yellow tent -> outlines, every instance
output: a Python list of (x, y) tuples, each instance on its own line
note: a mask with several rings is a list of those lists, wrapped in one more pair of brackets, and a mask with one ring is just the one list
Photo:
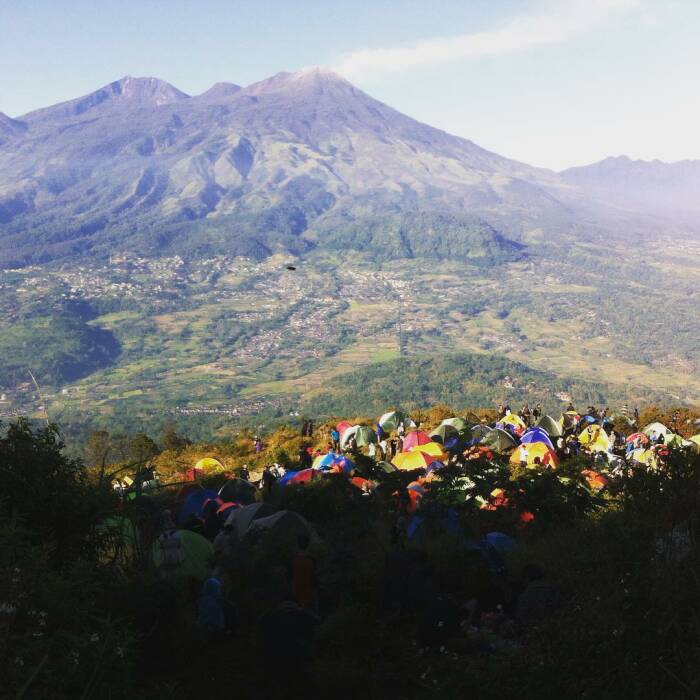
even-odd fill
[(603, 429), (598, 425), (589, 425), (579, 434), (579, 442), (588, 452), (606, 452), (610, 450), (611, 446), (609, 438)]
[(411, 452), (422, 452), (441, 460), (446, 459), (446, 455), (444, 453), (443, 446), (435, 442), (430, 442), (425, 444), (415, 446), (408, 451)]
[(433, 461), (440, 461), (435, 457), (418, 450), (397, 454), (394, 458), (392, 462), (399, 470), (411, 470), (428, 467)]
[(639, 448), (631, 453), (631, 459), (641, 464), (654, 468), (658, 467), (658, 460), (654, 450), (643, 448)]
[[(556, 467), (558, 463), (558, 459), (556, 455), (546, 443), (540, 442), (533, 442), (535, 443), (524, 444), (515, 449), (510, 458), (510, 465), (517, 466), (524, 460), (529, 468), (547, 467), (552, 468)], [(535, 458), (539, 458), (539, 464), (535, 463)]]
[(500, 423), (508, 424), (512, 425), (517, 428), (524, 430), (526, 429), (526, 425), (517, 414), (510, 413), (500, 419)]
[(205, 471), (222, 470), (224, 469), (223, 465), (216, 458), (206, 457), (201, 459), (196, 463), (195, 468), (197, 470)]

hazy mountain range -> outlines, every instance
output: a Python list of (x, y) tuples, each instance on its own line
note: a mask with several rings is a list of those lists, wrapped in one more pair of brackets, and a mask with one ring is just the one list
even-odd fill
[(175, 253), (192, 256), (214, 253), (241, 254), (262, 258), (279, 249), (299, 254), (316, 246), (359, 248), (370, 253), (490, 261), (520, 255), (521, 244), (533, 240), (565, 241), (569, 237), (633, 236), (677, 226), (700, 228), (700, 161), (666, 164), (617, 158), (559, 174), (510, 160), (404, 115), (374, 99), (330, 71), (315, 69), (280, 74), (246, 87), (221, 82), (195, 98), (158, 79), (126, 77), (85, 96), (12, 119), (0, 113), (0, 264), (7, 266), (105, 254), (119, 248), (148, 254)]

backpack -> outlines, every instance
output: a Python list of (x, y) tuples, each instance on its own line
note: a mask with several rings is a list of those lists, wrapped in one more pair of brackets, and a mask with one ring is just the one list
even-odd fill
[(159, 536), (158, 541), (161, 557), (159, 568), (167, 573), (171, 573), (179, 567), (184, 559), (184, 554), (180, 532), (175, 530), (165, 532)]

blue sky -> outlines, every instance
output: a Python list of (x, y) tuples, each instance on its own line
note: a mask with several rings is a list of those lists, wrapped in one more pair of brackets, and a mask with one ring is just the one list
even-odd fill
[(671, 160), (700, 157), (700, 94), (697, 75), (700, 65), (700, 0), (373, 0), (369, 1), (287, 0), (0, 0), (0, 110), (12, 116), (86, 93), (124, 75), (155, 75), (194, 95), (216, 82), (224, 80), (245, 85), (280, 71), (319, 65), (334, 67), (371, 95), (414, 117), (470, 139), (491, 150), (536, 165), (558, 169), (624, 153), (636, 158)]

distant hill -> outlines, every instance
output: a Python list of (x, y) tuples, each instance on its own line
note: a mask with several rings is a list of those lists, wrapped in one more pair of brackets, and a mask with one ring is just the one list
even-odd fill
[(587, 166), (571, 168), (562, 172), (561, 177), (566, 181), (579, 187), (590, 195), (625, 208), (678, 218), (700, 221), (700, 160), (686, 160), (673, 163), (654, 161), (633, 160), (625, 156), (609, 158)]
[[(443, 403), (457, 408), (494, 407), (501, 402), (510, 403), (514, 409), (519, 408), (525, 401), (542, 403), (546, 410), (558, 415), (563, 404), (555, 395), (561, 392), (568, 393), (580, 408), (586, 405), (618, 405), (643, 398), (645, 402), (669, 400), (659, 392), (645, 392), (643, 387), (628, 388), (601, 382), (580, 380), (534, 369), (501, 356), (470, 353), (457, 353), (432, 357), (409, 357), (378, 363), (339, 376), (327, 382), (322, 392), (312, 399), (307, 407), (307, 412), (320, 415), (342, 415), (379, 414), (389, 406), (422, 407)], [(636, 397), (630, 394), (634, 392), (641, 394)]]

